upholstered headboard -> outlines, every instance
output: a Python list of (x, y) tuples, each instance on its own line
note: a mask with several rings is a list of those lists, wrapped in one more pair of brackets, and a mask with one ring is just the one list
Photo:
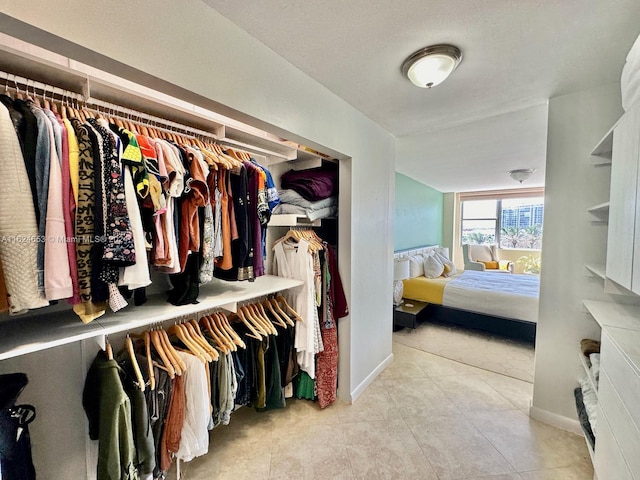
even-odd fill
[(439, 245), (431, 245), (429, 246), (416, 247), (410, 249), (402, 250), (394, 252), (394, 259), (398, 259), (426, 253), (434, 249), (439, 248)]

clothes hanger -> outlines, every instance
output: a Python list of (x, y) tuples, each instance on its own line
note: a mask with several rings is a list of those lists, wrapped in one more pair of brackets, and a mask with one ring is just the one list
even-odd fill
[(158, 327), (156, 330), (159, 338), (162, 344), (164, 350), (171, 364), (177, 375), (181, 376), (186, 368), (186, 366), (179, 357), (172, 344), (171, 343), (167, 333), (164, 328)]
[(214, 350), (217, 348), (222, 347), (221, 350), (226, 354), (226, 346), (220, 337), (218, 332), (214, 329), (212, 324), (208, 316), (204, 315), (200, 318), (200, 322), (203, 327), (209, 334), (216, 343)]
[(270, 298), (269, 301), (277, 312), (279, 313), (288, 325), (293, 326), (296, 324), (281, 307), (280, 305), (275, 298)]
[(155, 390), (156, 382), (155, 376), (153, 368), (153, 362), (151, 354), (150, 335), (148, 331), (144, 331), (143, 335), (145, 350), (145, 355), (147, 363), (148, 372), (150, 385), (150, 389), (153, 391)]
[(168, 328), (167, 333), (176, 336), (187, 348), (191, 353), (204, 363), (208, 362), (207, 361), (206, 357), (201, 349), (198, 345), (194, 344), (194, 341), (190, 338), (181, 325), (175, 324)]
[(263, 324), (261, 319), (257, 318), (252, 310), (245, 305), (238, 309), (243, 312), (246, 318), (251, 322), (252, 322), (256, 329), (260, 334), (266, 338), (270, 333), (270, 329)]
[(213, 330), (218, 333), (220, 339), (229, 350), (235, 351), (237, 350), (237, 346), (231, 336), (221, 324), (217, 318), (215, 320), (212, 316), (207, 316), (207, 319)]
[(145, 331), (141, 334), (130, 334), (131, 337), (137, 339), (136, 346), (140, 349), (141, 345), (144, 349), (144, 354), (146, 362), (147, 371), (149, 379), (149, 387), (152, 391), (155, 390), (155, 376), (153, 368), (153, 360), (151, 354), (151, 339), (149, 331)]
[(237, 333), (230, 324), (228, 319), (226, 315), (222, 312), (215, 312), (213, 318), (217, 319), (223, 330), (227, 332), (233, 340), (234, 343), (242, 348), (246, 349), (246, 345), (239, 335)]
[(254, 303), (249, 306), (255, 313), (257, 317), (261, 319), (263, 323), (274, 336), (278, 336), (278, 332), (272, 322), (265, 313), (263, 308), (261, 311), (260, 306), (262, 306), (258, 303)]
[(113, 354), (112, 347), (108, 339), (108, 337), (105, 337), (105, 348), (104, 350), (106, 354), (107, 359), (109, 360), (113, 360)]
[(186, 327), (191, 331), (193, 337), (205, 350), (208, 354), (211, 359), (210, 361), (215, 361), (219, 359), (219, 355), (215, 348), (209, 343), (203, 335), (199, 325), (195, 318), (185, 322)]
[(263, 339), (263, 336), (245, 316), (241, 309), (237, 309), (236, 315), (245, 325), (250, 331), (249, 336), (260, 341)]
[(303, 322), (303, 320), (300, 316), (287, 302), (285, 298), (281, 293), (276, 296), (276, 300), (284, 305), (287, 312), (291, 314), (297, 321)]
[(269, 303), (267, 303), (267, 308), (265, 311), (265, 302), (263, 302), (258, 304), (258, 308), (262, 311), (263, 315), (268, 318), (268, 313), (270, 313), (273, 318), (278, 325), (284, 328), (287, 328), (287, 324), (273, 309), (272, 305)]
[(136, 379), (138, 383), (138, 388), (144, 393), (145, 387), (145, 382), (142, 375), (136, 356), (131, 337), (127, 333), (125, 340), (125, 346), (130, 358), (134, 371)]
[(189, 350), (197, 356), (206, 363), (208, 363), (214, 359), (192, 334), (193, 333), (188, 327), (186, 323), (180, 323), (176, 325), (183, 333), (185, 337), (183, 340), (184, 343), (185, 339), (190, 343)]
[(164, 349), (163, 343), (157, 330), (151, 330), (147, 333), (149, 333), (151, 341), (156, 351), (160, 357), (163, 363), (165, 369), (168, 373), (170, 378), (173, 379), (175, 378), (176, 372), (171, 361), (168, 356)]

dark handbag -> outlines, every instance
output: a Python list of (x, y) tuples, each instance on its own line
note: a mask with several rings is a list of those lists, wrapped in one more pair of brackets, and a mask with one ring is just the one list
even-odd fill
[(36, 417), (35, 407), (31, 405), (15, 405), (18, 397), (28, 383), (27, 375), (21, 373), (0, 375), (0, 477), (4, 480), (35, 480), (36, 476), (31, 454), (31, 444), (28, 426)]

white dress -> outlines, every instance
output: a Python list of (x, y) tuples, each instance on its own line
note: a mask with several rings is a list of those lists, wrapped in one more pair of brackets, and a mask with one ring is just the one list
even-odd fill
[(208, 452), (209, 440), (208, 426), (210, 417), (210, 403), (206, 370), (203, 363), (195, 356), (184, 352), (178, 351), (179, 358), (185, 363), (187, 368), (183, 374), (186, 401), (184, 422), (182, 427), (180, 445), (176, 457), (183, 461), (189, 461)]
[(278, 276), (301, 280), (305, 283), (301, 286), (289, 289), (286, 295), (287, 299), (292, 306), (305, 321), (296, 323), (294, 344), (297, 354), (297, 361), (301, 369), (307, 373), (311, 378), (315, 378), (315, 355), (323, 350), (318, 314), (315, 301), (314, 271), (312, 256), (308, 253), (309, 243), (301, 239), (296, 245), (285, 242), (279, 242), (274, 246), (275, 268)]

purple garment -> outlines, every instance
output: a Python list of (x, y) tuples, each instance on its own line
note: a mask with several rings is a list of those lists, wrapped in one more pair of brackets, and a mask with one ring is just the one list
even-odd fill
[(264, 275), (265, 271), (263, 259), (262, 236), (262, 229), (257, 210), (258, 198), (259, 173), (260, 168), (250, 162), (243, 162), (247, 171), (248, 179), (248, 188), (250, 201), (248, 214), (250, 227), (253, 231), (252, 239), (253, 243), (251, 246), (253, 250), (253, 273), (254, 277), (258, 277)]
[(334, 169), (328, 169), (324, 167), (296, 171), (290, 170), (281, 176), (282, 188), (294, 190), (307, 200), (312, 201), (322, 200), (331, 196), (337, 194), (338, 184), (338, 172)]

